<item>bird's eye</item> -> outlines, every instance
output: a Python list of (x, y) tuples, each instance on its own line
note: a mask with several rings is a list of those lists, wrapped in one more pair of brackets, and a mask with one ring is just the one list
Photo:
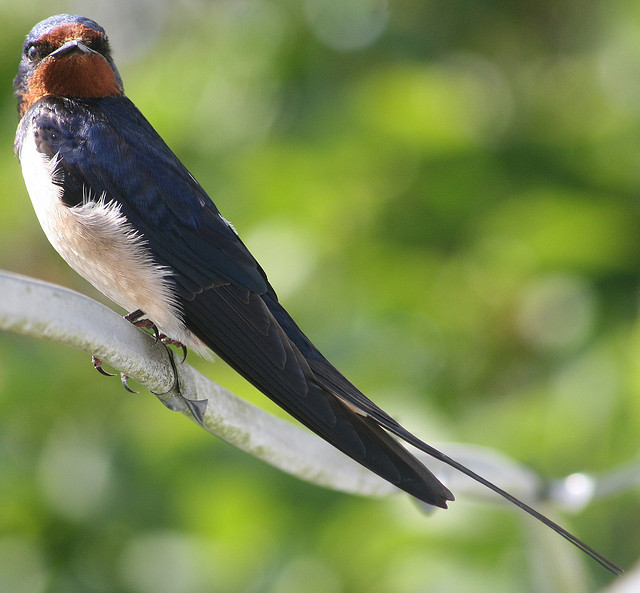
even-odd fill
[(95, 51), (104, 55), (109, 51), (107, 39), (101, 36), (99, 36), (87, 41), (89, 42), (86, 44)]
[(35, 45), (30, 45), (28, 49), (27, 50), (26, 55), (29, 61), (35, 61), (37, 57), (38, 51)]

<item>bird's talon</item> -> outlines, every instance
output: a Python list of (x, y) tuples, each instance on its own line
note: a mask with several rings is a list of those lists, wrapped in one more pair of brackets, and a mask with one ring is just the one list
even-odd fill
[(182, 358), (181, 363), (184, 363), (186, 359), (188, 350), (186, 346), (182, 343), (178, 341), (168, 337), (164, 334), (160, 334), (159, 338), (162, 343), (166, 346), (174, 346), (182, 350), (183, 354)]
[[(115, 376), (115, 374), (105, 371), (102, 366), (102, 361), (98, 358), (92, 355), (92, 362), (95, 369), (99, 372), (105, 376), (111, 377)], [(125, 373), (120, 373), (121, 377), (122, 384), (125, 389), (131, 393), (135, 394), (139, 393), (131, 388), (128, 384), (129, 377)]]
[(186, 361), (187, 351), (187, 347), (178, 341), (170, 338), (165, 333), (160, 333), (155, 323), (144, 317), (144, 313), (140, 308), (123, 317), (128, 321), (137, 327), (145, 329), (151, 330), (154, 336), (156, 343), (160, 342), (167, 346), (171, 345), (182, 349), (183, 355), (182, 362)]
[(140, 309), (138, 309), (124, 316), (124, 318), (135, 326), (138, 327), (151, 330), (157, 343), (160, 339), (161, 335), (156, 325), (150, 320), (143, 317), (145, 313)]
[(133, 394), (138, 394), (139, 392), (134, 390), (128, 385), (128, 381), (129, 377), (125, 374), (121, 372), (121, 379), (123, 387), (129, 392)]
[(111, 377), (116, 375), (112, 373), (108, 372), (104, 369), (102, 365), (102, 361), (98, 358), (94, 356), (92, 356), (92, 363), (95, 369), (100, 373), (105, 376)]
[(139, 320), (131, 321), (135, 326), (141, 328), (151, 330), (155, 339), (156, 343), (161, 340), (161, 335), (156, 325), (151, 321), (145, 318)]

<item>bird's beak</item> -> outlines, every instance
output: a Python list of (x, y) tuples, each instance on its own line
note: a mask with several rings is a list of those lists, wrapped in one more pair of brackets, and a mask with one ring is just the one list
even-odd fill
[(57, 49), (50, 54), (50, 56), (62, 56), (70, 53), (79, 52), (84, 54), (97, 53), (79, 40), (75, 39), (67, 42)]

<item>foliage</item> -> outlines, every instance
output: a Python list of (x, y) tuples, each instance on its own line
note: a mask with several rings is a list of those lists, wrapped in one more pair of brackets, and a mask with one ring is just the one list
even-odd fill
[[(638, 322), (640, 138), (640, 22), (636, 3), (568, 0), (533, 2), (408, 1), (387, 7), (379, 0), (226, 1), (191, 3), (131, 3), (84, 10), (108, 29), (128, 94), (204, 186), (264, 266), (282, 300), (323, 352), (372, 398), (429, 441), (455, 440), (492, 446), (550, 476), (603, 470), (636, 456), (640, 431), (640, 326)], [(340, 591), (383, 593), (549, 590), (535, 561), (535, 526), (512, 510), (490, 509), (460, 499), (447, 512), (424, 518), (405, 498), (371, 502), (302, 484), (214, 440), (146, 395), (132, 396), (94, 372), (88, 360), (76, 352), (10, 335), (0, 335), (0, 582), (14, 583), (12, 591), (92, 591), (146, 593)], [(96, 296), (51, 250), (39, 229), (10, 149), (17, 118), (10, 89), (23, 37), (35, 22), (54, 13), (81, 10), (58, 1), (17, 6), (5, 0), (0, 6), (0, 131), (5, 149), (0, 156), (0, 267), (53, 281)], [(628, 493), (559, 520), (604, 554), (629, 568), (639, 548), (637, 495)], [(199, 368), (236, 393), (273, 409), (221, 363), (199, 362)], [(581, 558), (574, 570), (577, 580), (559, 590), (597, 590), (609, 576)]]

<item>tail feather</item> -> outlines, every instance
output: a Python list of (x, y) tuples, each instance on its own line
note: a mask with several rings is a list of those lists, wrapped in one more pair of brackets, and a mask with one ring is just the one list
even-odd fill
[(185, 322), (189, 329), (241, 375), (295, 418), (338, 449), (381, 477), (427, 504), (447, 509), (447, 501), (455, 500), (452, 493), (414, 456), (397, 441), (393, 435), (484, 485), (555, 531), (615, 575), (623, 571), (569, 532), (525, 503), (418, 438), (403, 427), (359, 391), (322, 356), (271, 294), (259, 295), (232, 285), (212, 287), (185, 303)]
[(385, 426), (386, 429), (425, 453), (457, 470), (483, 485), (504, 498), (553, 530), (585, 553), (609, 571), (616, 575), (622, 574), (623, 570), (600, 554), (581, 540), (553, 521), (533, 508), (460, 463), (421, 440), (398, 424), (397, 426)]

